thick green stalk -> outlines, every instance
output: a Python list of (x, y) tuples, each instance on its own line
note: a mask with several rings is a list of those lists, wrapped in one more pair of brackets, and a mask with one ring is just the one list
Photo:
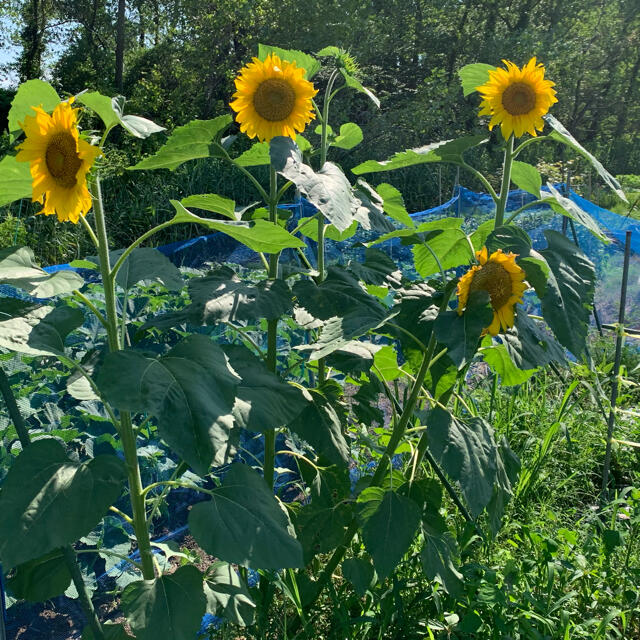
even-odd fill
[[(74, 549), (70, 544), (62, 548), (64, 559), (78, 593), (81, 605), (94, 636), (98, 640), (105, 640), (104, 633), (88, 593), (78, 565)], [(10, 416), (24, 451), (31, 443), (30, 436), (22, 415), (19, 410), (8, 379), (3, 369), (0, 366), (0, 394), (4, 399)]]
[[(129, 412), (122, 411), (120, 415), (119, 433), (122, 443), (127, 471), (134, 530), (140, 552), (144, 579), (153, 579), (155, 574), (143, 493), (137, 453), (136, 440)], [(118, 351), (121, 347), (119, 339), (118, 320), (116, 309), (115, 274), (111, 271), (106, 224), (102, 200), (99, 178), (96, 177), (93, 184), (93, 202), (96, 224), (101, 273), (104, 287), (108, 342), (110, 351)]]
[(507, 142), (505, 150), (503, 166), (503, 172), (500, 196), (497, 204), (495, 218), (495, 226), (496, 228), (504, 224), (504, 217), (511, 179), (511, 173), (513, 161), (513, 155), (514, 137), (512, 135)]
[[(273, 490), (275, 459), (275, 429), (265, 431), (264, 469), (264, 477), (269, 487)], [(267, 320), (267, 352), (266, 363), (269, 370), (275, 373), (277, 369), (277, 337), (278, 319)], [(275, 168), (271, 164), (270, 172), (269, 214), (271, 223), (277, 224), (277, 204), (278, 200), (277, 179)], [(268, 275), (269, 279), (274, 280), (278, 278), (278, 265), (279, 253), (269, 254), (269, 270)]]

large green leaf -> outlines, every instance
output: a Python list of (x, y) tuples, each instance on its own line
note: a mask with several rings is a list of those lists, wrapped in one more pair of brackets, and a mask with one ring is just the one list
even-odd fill
[(223, 464), (231, 451), (230, 432), (233, 426), (232, 408), (240, 378), (233, 372), (223, 351), (206, 336), (196, 334), (188, 337), (159, 359), (148, 357), (137, 351), (120, 351), (106, 356), (98, 377), (98, 385), (112, 405), (122, 410), (148, 412), (157, 417), (159, 434), (176, 453), (182, 458), (200, 475), (205, 475), (213, 462)]
[(188, 286), (191, 303), (181, 310), (160, 315), (150, 319), (145, 323), (144, 327), (153, 326), (164, 329), (187, 322), (194, 325), (214, 325), (221, 322), (230, 322), (238, 324), (252, 323), (262, 318), (269, 320), (278, 318), (291, 309), (292, 303), (290, 289), (284, 280), (262, 280), (255, 284), (245, 282), (230, 268), (224, 266), (218, 268), (205, 277), (189, 279)]
[(493, 497), (487, 507), (490, 526), (494, 537), (500, 529), (503, 515), (507, 505), (513, 494), (513, 490), (517, 483), (519, 473), (521, 468), (521, 464), (519, 458), (510, 448), (506, 438), (503, 438), (499, 444), (497, 460), (497, 481), (494, 487)]
[(261, 166), (270, 164), (271, 160), (270, 155), (270, 146), (268, 142), (256, 142), (246, 151), (239, 156), (233, 159), (233, 162), (239, 166), (245, 167), (254, 166)]
[(455, 538), (449, 530), (443, 517), (438, 513), (432, 513), (423, 519), (423, 529), (424, 543), (421, 553), (422, 566), (426, 576), (431, 580), (438, 579), (446, 591), (453, 596), (461, 596), (463, 588), (463, 576), (457, 569), (454, 563), (459, 553)]
[(524, 310), (517, 310), (514, 327), (508, 330), (501, 338), (513, 362), (519, 369), (528, 370), (554, 362), (562, 364), (566, 362), (565, 352), (552, 336), (550, 331), (536, 325)]
[(242, 626), (252, 625), (256, 606), (251, 598), (246, 585), (240, 578), (236, 570), (229, 563), (218, 562), (208, 569), (205, 579), (204, 588), (207, 605), (207, 612), (213, 615), (220, 615), (235, 624)]
[(484, 329), (490, 325), (493, 318), (493, 310), (489, 302), (489, 294), (485, 291), (475, 291), (470, 294), (464, 313), (460, 314), (455, 311), (448, 311), (440, 313), (435, 322), (435, 335), (439, 342), (447, 346), (449, 357), (459, 368), (472, 360), (479, 345), (480, 338)]
[(212, 490), (211, 501), (198, 503), (192, 509), (189, 516), (189, 527), (198, 544), (207, 552), (225, 561), (259, 569), (278, 569), (304, 566), (301, 544), (290, 534), (291, 526), (286, 513), (275, 498), (262, 477), (248, 466), (235, 462), (226, 475), (222, 485)]
[[(162, 253), (154, 248), (136, 248), (129, 255), (119, 269), (116, 278), (117, 284), (126, 290), (130, 289), (139, 282), (150, 281), (158, 281), (171, 291), (179, 291), (185, 284), (178, 268)], [(125, 250), (111, 252), (112, 265)]]
[(441, 232), (433, 232), (425, 237), (423, 243), (415, 245), (413, 249), (414, 262), (416, 270), (422, 278), (440, 272), (440, 268), (447, 270), (467, 263), (474, 257), (465, 233), (458, 229), (446, 229)]
[(0, 162), (0, 207), (7, 205), (17, 200), (32, 197), (32, 183), (33, 179), (31, 175), (29, 162), (18, 162), (14, 156), (6, 155)]
[(47, 306), (38, 306), (30, 303), (16, 302), (5, 302), (3, 298), (3, 308), (0, 312), (0, 346), (11, 351), (33, 355), (56, 355), (64, 353), (66, 335), (82, 325), (84, 321), (84, 315), (81, 309), (64, 306), (55, 307)]
[(15, 597), (33, 602), (41, 602), (63, 594), (71, 582), (71, 575), (61, 549), (56, 549), (47, 554), (23, 564), (17, 566), (14, 573), (6, 583)]
[(490, 79), (489, 71), (493, 71), (497, 68), (495, 66), (483, 63), (474, 63), (463, 66), (458, 72), (458, 75), (460, 79), (463, 90), (463, 94), (465, 97), (476, 91), (478, 86), (485, 84)]
[(547, 114), (544, 118), (554, 130), (550, 135), (550, 137), (561, 142), (580, 154), (588, 160), (605, 182), (623, 201), (627, 202), (627, 199), (618, 180), (607, 171), (600, 161), (582, 146), (562, 124), (552, 114)]
[(121, 603), (123, 611), (138, 640), (156, 640), (160, 638), (171, 638), (171, 640), (193, 640), (200, 627), (202, 617), (206, 610), (206, 600), (203, 587), (203, 576), (193, 564), (180, 567), (173, 574), (167, 574), (155, 579), (135, 581), (126, 587), (121, 596)]
[(262, 432), (284, 426), (301, 414), (310, 403), (301, 389), (282, 381), (280, 377), (269, 370), (262, 360), (249, 351), (246, 347), (238, 345), (225, 345), (224, 350), (234, 371), (240, 376), (241, 381), (237, 389), (233, 415), (238, 425), (251, 431)]
[(220, 214), (234, 221), (238, 221), (240, 219), (236, 213), (235, 205), (235, 201), (216, 194), (202, 194), (198, 195), (192, 195), (182, 199), (181, 204), (186, 207), (192, 207)]
[(420, 243), (426, 238), (431, 238), (444, 231), (457, 230), (461, 230), (463, 219), (450, 217), (421, 223), (418, 227), (398, 229), (386, 233), (369, 243), (372, 246), (386, 241), (393, 238), (401, 238), (402, 244), (407, 245)]
[(470, 418), (464, 421), (454, 417), (449, 412), (436, 407), (428, 413), (426, 417), (428, 445), (433, 456), (450, 478), (458, 482), (472, 514), (477, 517), (491, 500), (497, 473), (497, 448), (491, 427), (481, 418)]
[(343, 373), (358, 377), (360, 373), (367, 373), (371, 368), (374, 362), (374, 354), (382, 347), (369, 342), (363, 342), (359, 340), (353, 340), (331, 354), (326, 360), (327, 365)]
[(376, 172), (394, 170), (425, 163), (446, 162), (457, 164), (462, 163), (464, 151), (487, 142), (488, 138), (483, 135), (463, 137), (453, 140), (438, 141), (425, 146), (396, 153), (390, 160), (382, 161), (369, 160), (357, 166), (352, 170), (354, 174), (359, 175)]
[(348, 558), (342, 562), (342, 576), (353, 585), (356, 592), (360, 597), (364, 597), (365, 593), (371, 586), (375, 576), (375, 571), (371, 561), (364, 558)]
[(32, 107), (41, 107), (47, 112), (51, 112), (60, 102), (59, 96), (50, 84), (38, 79), (32, 79), (25, 82), (20, 85), (12, 101), (8, 116), (8, 129), (10, 133), (10, 142), (15, 141), (21, 132), (20, 122), (24, 122), (25, 115), (36, 116)]
[(605, 243), (609, 242), (607, 236), (603, 233), (597, 221), (572, 200), (563, 196), (551, 183), (547, 183), (547, 187), (552, 197), (546, 199), (550, 202), (550, 205), (556, 212), (566, 216), (578, 222), (584, 226), (595, 236)]
[(265, 60), (269, 54), (274, 54), (280, 57), (282, 61), (295, 62), (299, 68), (305, 69), (305, 77), (308, 81), (321, 69), (321, 63), (316, 59), (310, 55), (298, 50), (291, 50), (269, 45), (258, 44), (258, 59)]
[(79, 463), (68, 458), (64, 448), (56, 439), (44, 438), (35, 441), (18, 456), (3, 483), (0, 495), (0, 558), (6, 570), (39, 557), (53, 550), (74, 542), (91, 531), (120, 495), (126, 474), (123, 462), (114, 455), (100, 455), (87, 462)]
[(545, 295), (541, 299), (543, 315), (560, 343), (578, 357), (585, 349), (589, 320), (595, 287), (595, 266), (580, 249), (563, 235), (553, 230), (545, 230), (544, 234), (548, 244), (548, 248), (540, 251), (550, 268)]
[(165, 144), (153, 155), (144, 159), (128, 169), (132, 170), (150, 170), (164, 168), (174, 170), (183, 163), (193, 159), (209, 157), (211, 155), (210, 146), (231, 122), (233, 118), (229, 115), (223, 115), (211, 120), (194, 120), (185, 125), (178, 127), (174, 130)]
[(310, 489), (311, 501), (296, 512), (295, 525), (298, 539), (302, 545), (307, 563), (320, 553), (328, 553), (341, 544), (344, 538), (344, 531), (353, 517), (353, 510), (349, 500), (350, 496), (350, 486), (349, 473), (345, 465), (315, 468), (310, 473), (309, 464), (299, 461), (300, 468), (304, 481)]
[(412, 500), (394, 491), (386, 491), (378, 487), (369, 487), (358, 496), (359, 520), (361, 524), (364, 545), (373, 560), (376, 571), (382, 579), (391, 574), (407, 551), (416, 533), (421, 517), (421, 511), (418, 505)]
[(542, 184), (542, 179), (538, 170), (532, 165), (516, 160), (512, 164), (511, 180), (521, 189), (533, 195), (537, 198), (540, 198), (540, 191)]
[(27, 247), (10, 247), (0, 250), (0, 284), (7, 284), (23, 290), (34, 297), (45, 298), (68, 293), (81, 288), (84, 284), (83, 278), (75, 272), (70, 270), (61, 270), (50, 274), (36, 265), (33, 251)]
[(338, 166), (328, 162), (317, 173), (309, 166), (303, 163), (301, 151), (291, 137), (279, 136), (272, 139), (270, 143), (271, 162), (276, 171), (295, 184), (311, 203), (340, 231), (345, 231), (353, 223), (353, 211), (354, 205), (351, 186), (343, 172)]
[(487, 347), (483, 347), (480, 351), (484, 360), (495, 374), (500, 376), (500, 382), (501, 386), (513, 386), (520, 385), (531, 377), (538, 369), (534, 368), (524, 370), (516, 367), (510, 356), (510, 352), (507, 349), (504, 344), (496, 344)]
[(385, 213), (395, 220), (408, 227), (414, 227), (415, 224), (405, 207), (403, 198), (401, 193), (398, 189), (387, 183), (377, 185), (376, 190), (383, 200), (383, 206)]
[(318, 454), (322, 454), (330, 461), (338, 465), (346, 465), (349, 458), (349, 448), (342, 433), (342, 425), (338, 414), (335, 409), (327, 399), (320, 391), (311, 389), (307, 392), (310, 396), (311, 401), (296, 418), (287, 424), (288, 429), (298, 435), (310, 444)]
[(116, 125), (120, 124), (120, 117), (113, 108), (112, 98), (103, 95), (96, 91), (85, 92), (78, 96), (78, 101), (88, 107), (100, 117), (105, 126), (105, 129), (109, 129)]
[(387, 285), (397, 288), (401, 286), (402, 278), (402, 273), (394, 261), (384, 252), (373, 248), (366, 248), (364, 261), (353, 260), (349, 262), (348, 268), (358, 279), (368, 284), (379, 285)]
[(176, 216), (172, 219), (176, 222), (193, 222), (228, 235), (254, 251), (266, 253), (277, 253), (286, 248), (305, 247), (304, 241), (295, 237), (279, 225), (265, 220), (259, 219), (252, 223), (218, 221), (199, 217), (187, 210), (179, 201), (170, 200), (176, 211)]

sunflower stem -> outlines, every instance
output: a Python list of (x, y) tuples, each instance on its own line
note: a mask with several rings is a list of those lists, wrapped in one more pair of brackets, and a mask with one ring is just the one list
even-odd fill
[(504, 157), (502, 182), (500, 194), (496, 209), (494, 228), (501, 227), (504, 223), (504, 216), (509, 190), (511, 179), (511, 174), (513, 159), (514, 138), (512, 134), (506, 144)]
[[(275, 429), (265, 430), (264, 477), (270, 489), (273, 489), (274, 483), (275, 449)], [(271, 372), (275, 373), (277, 369), (277, 336), (278, 322), (277, 318), (267, 320), (267, 352), (266, 361), (267, 367)], [(269, 218), (272, 223), (277, 224), (277, 208), (278, 198), (277, 175), (274, 166), (270, 164), (270, 189), (268, 202), (269, 208)], [(278, 276), (278, 253), (269, 254), (269, 263), (268, 278), (275, 281)]]
[[(130, 413), (122, 411), (120, 415), (118, 429), (122, 444), (127, 472), (135, 535), (140, 553), (144, 579), (155, 579), (155, 571), (146, 516), (139, 463), (137, 455), (136, 438), (131, 420)], [(109, 350), (115, 352), (121, 349), (118, 328), (118, 319), (116, 309), (115, 280), (117, 270), (111, 271), (107, 232), (99, 177), (95, 176), (91, 189), (96, 222), (97, 235), (99, 243), (98, 250), (104, 290)]]

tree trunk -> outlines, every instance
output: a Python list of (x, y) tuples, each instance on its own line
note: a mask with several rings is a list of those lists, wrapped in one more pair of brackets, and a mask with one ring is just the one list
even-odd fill
[(44, 51), (44, 28), (46, 25), (46, 19), (44, 3), (40, 0), (28, 0), (24, 6), (22, 14), (22, 19), (25, 25), (21, 32), (21, 36), (23, 47), (19, 63), (19, 73), (21, 82), (31, 79), (39, 78), (42, 73), (42, 58)]
[(115, 86), (118, 91), (122, 92), (123, 88), (124, 59), (125, 41), (125, 22), (126, 0), (118, 0), (118, 4), (116, 30), (115, 67)]

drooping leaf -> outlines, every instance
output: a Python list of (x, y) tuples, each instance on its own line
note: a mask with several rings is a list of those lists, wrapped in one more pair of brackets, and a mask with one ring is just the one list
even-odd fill
[(574, 150), (587, 159), (606, 183), (623, 201), (627, 202), (627, 199), (617, 179), (608, 172), (599, 160), (583, 147), (561, 123), (552, 114), (547, 114), (544, 118), (554, 130), (550, 135), (550, 137), (561, 142)]
[(489, 71), (493, 71), (497, 68), (495, 66), (483, 63), (474, 63), (466, 65), (459, 70), (458, 73), (463, 89), (463, 95), (466, 97), (477, 90), (477, 87), (486, 83), (489, 79)]
[(342, 566), (342, 576), (353, 585), (356, 592), (360, 597), (364, 597), (366, 591), (370, 588), (375, 576), (375, 571), (371, 562), (363, 557), (349, 558), (343, 561)]
[(303, 163), (301, 151), (290, 137), (279, 136), (272, 139), (270, 143), (270, 152), (272, 164), (278, 173), (294, 183), (312, 204), (340, 231), (344, 231), (353, 223), (351, 186), (343, 172), (338, 166), (328, 162), (317, 173), (309, 166)]
[(383, 206), (385, 213), (394, 219), (408, 227), (414, 227), (415, 223), (410, 216), (405, 207), (403, 198), (400, 191), (388, 183), (382, 183), (377, 186), (376, 190), (383, 200)]
[(377, 572), (382, 579), (390, 575), (407, 551), (416, 533), (420, 520), (421, 514), (420, 509), (414, 501), (394, 491), (385, 491), (378, 487), (368, 487), (358, 496), (359, 515), (365, 547), (372, 558)]
[(352, 169), (354, 174), (359, 175), (376, 172), (394, 170), (425, 163), (444, 162), (458, 163), (462, 162), (464, 152), (471, 148), (487, 142), (488, 138), (483, 135), (469, 136), (456, 139), (437, 142), (421, 147), (396, 153), (390, 160), (382, 161), (368, 160)]
[(32, 197), (32, 185), (33, 179), (30, 172), (30, 165), (26, 162), (18, 162), (14, 156), (7, 155), (0, 160), (0, 207), (7, 205), (17, 200)]
[(178, 127), (174, 130), (165, 144), (153, 155), (143, 159), (135, 165), (128, 169), (133, 170), (151, 170), (164, 168), (174, 170), (183, 163), (193, 159), (209, 157), (211, 155), (210, 146), (220, 135), (232, 121), (232, 116), (224, 115), (210, 120), (194, 120), (185, 125)]
[(490, 502), (487, 506), (487, 512), (489, 516), (489, 521), (492, 532), (494, 536), (498, 533), (506, 507), (513, 494), (513, 490), (517, 483), (519, 473), (521, 468), (521, 464), (519, 458), (510, 448), (505, 437), (499, 442), (497, 461), (497, 475), (492, 498)]
[[(116, 276), (116, 283), (124, 289), (130, 289), (139, 282), (150, 281), (158, 281), (171, 291), (179, 291), (185, 284), (178, 268), (161, 252), (153, 248), (136, 248), (129, 255), (120, 267)], [(113, 265), (125, 250), (111, 252)]]
[(308, 391), (311, 401), (294, 419), (287, 424), (288, 429), (298, 435), (312, 446), (318, 454), (322, 454), (331, 462), (337, 465), (346, 465), (349, 458), (349, 448), (342, 433), (342, 423), (336, 410), (320, 390), (310, 389)]
[(235, 462), (226, 475), (222, 485), (212, 490), (211, 501), (197, 503), (192, 509), (189, 518), (189, 527), (198, 544), (207, 552), (225, 561), (255, 568), (268, 569), (294, 568), (303, 566), (302, 549), (300, 543), (290, 534), (291, 526), (286, 513), (275, 498), (262, 477), (248, 466)]
[(202, 617), (206, 609), (206, 600), (203, 587), (203, 576), (193, 564), (180, 567), (173, 574), (167, 574), (152, 580), (140, 580), (133, 582), (126, 587), (121, 596), (121, 603), (123, 611), (138, 640), (154, 640), (165, 637), (174, 640), (193, 640), (200, 627)]
[(562, 234), (552, 230), (545, 230), (544, 234), (549, 247), (540, 251), (550, 268), (545, 294), (541, 300), (543, 315), (559, 342), (577, 357), (584, 351), (589, 320), (590, 308), (593, 302), (595, 286), (595, 268), (593, 264), (578, 247)]
[(448, 311), (440, 313), (435, 322), (435, 334), (438, 341), (448, 347), (448, 356), (459, 367), (471, 361), (478, 347), (482, 331), (491, 324), (494, 313), (489, 301), (489, 296), (487, 292), (481, 290), (472, 292), (469, 297), (465, 310), (461, 315), (454, 311)]
[(109, 129), (121, 123), (118, 113), (114, 110), (112, 98), (103, 95), (96, 91), (82, 93), (78, 98), (78, 102), (88, 107), (98, 115), (102, 121), (106, 129)]
[(514, 327), (510, 329), (502, 336), (502, 340), (513, 362), (519, 369), (528, 370), (547, 365), (551, 362), (565, 363), (566, 359), (564, 351), (554, 338), (549, 331), (537, 326), (533, 320), (525, 313), (519, 310), (516, 315)]
[(436, 407), (427, 414), (426, 422), (428, 427), (427, 433), (429, 450), (448, 476), (459, 483), (467, 503), (473, 516), (477, 517), (491, 500), (497, 473), (497, 448), (491, 427), (481, 418), (475, 417), (463, 421), (453, 416), (449, 412)]
[(268, 370), (265, 363), (243, 346), (237, 345), (225, 345), (224, 350), (234, 371), (240, 376), (241, 381), (236, 391), (236, 397), (233, 409), (233, 415), (238, 425), (251, 431), (262, 432), (286, 425), (302, 413), (309, 405), (310, 401), (300, 389), (281, 380), (279, 376)]
[(537, 198), (540, 198), (540, 191), (542, 184), (542, 179), (538, 170), (533, 166), (527, 163), (515, 160), (512, 165), (511, 180), (521, 189), (533, 195)]
[(7, 304), (3, 303), (4, 310), (0, 311), (0, 346), (12, 351), (33, 355), (55, 355), (64, 353), (66, 336), (84, 323), (84, 315), (81, 309), (64, 306), (55, 307), (47, 306), (39, 306), (28, 303), (18, 304)]
[(339, 134), (332, 140), (331, 145), (338, 148), (349, 150), (361, 143), (363, 139), (363, 133), (360, 127), (356, 123), (349, 122), (341, 125)]
[(170, 200), (176, 210), (176, 214), (173, 220), (177, 222), (193, 222), (228, 235), (254, 251), (266, 253), (277, 253), (286, 248), (295, 248), (306, 246), (303, 241), (295, 237), (279, 225), (265, 220), (259, 219), (251, 223), (218, 221), (197, 216), (186, 209), (179, 201)]
[(368, 284), (379, 285), (388, 285), (396, 288), (401, 285), (402, 275), (395, 262), (385, 253), (379, 250), (371, 248), (366, 248), (364, 261), (353, 260), (349, 262), (348, 268), (357, 278)]
[(372, 101), (374, 105), (378, 108), (380, 107), (380, 101), (374, 93), (368, 88), (362, 85), (359, 80), (358, 80), (350, 74), (343, 68), (341, 68), (340, 71), (344, 79), (347, 86), (359, 92), (364, 94)]
[(487, 249), (490, 254), (501, 248), (505, 252), (512, 252), (516, 254), (520, 257), (528, 256), (532, 246), (530, 236), (522, 229), (513, 223), (495, 228), (488, 236), (486, 240)]
[(312, 56), (301, 51), (285, 49), (278, 47), (260, 43), (258, 46), (258, 58), (262, 61), (266, 59), (268, 55), (272, 53), (280, 57), (282, 61), (295, 62), (299, 68), (305, 69), (305, 77), (308, 81), (321, 69), (321, 63)]
[(584, 226), (595, 236), (606, 244), (610, 243), (608, 239), (601, 229), (597, 221), (572, 200), (563, 196), (551, 183), (547, 183), (547, 187), (551, 195), (548, 199), (552, 208), (556, 212), (566, 216), (578, 222)]
[(3, 483), (0, 495), (0, 558), (6, 570), (34, 559), (75, 541), (92, 530), (120, 495), (126, 474), (123, 462), (114, 455), (100, 455), (87, 462), (79, 463), (68, 458), (65, 449), (58, 441), (51, 438), (44, 438), (35, 441), (17, 457)]
[(33, 602), (41, 602), (63, 594), (71, 582), (71, 575), (61, 550), (56, 549), (43, 556), (17, 566), (13, 575), (8, 579), (7, 584), (15, 597)]
[(495, 374), (500, 376), (500, 384), (503, 386), (513, 386), (520, 385), (531, 377), (537, 370), (537, 368), (524, 370), (516, 367), (513, 362), (506, 347), (502, 344), (498, 344), (481, 348), (481, 354), (484, 360)]
[(207, 605), (207, 612), (213, 615), (220, 615), (235, 624), (242, 626), (252, 625), (256, 606), (251, 598), (246, 585), (232, 566), (227, 563), (219, 562), (209, 568), (205, 578), (204, 589)]
[(438, 513), (432, 513), (423, 520), (424, 543), (421, 553), (422, 566), (426, 576), (431, 580), (438, 578), (447, 592), (454, 597), (462, 594), (463, 576), (456, 568), (454, 561), (459, 555), (457, 542), (449, 530), (442, 516)]
[(374, 354), (382, 347), (371, 343), (354, 340), (347, 343), (342, 347), (331, 354), (326, 360), (327, 365), (341, 372), (349, 374), (357, 377), (361, 373), (365, 373), (370, 370), (374, 362)]
[(12, 101), (8, 116), (8, 128), (10, 135), (10, 142), (14, 142), (21, 133), (20, 122), (24, 122), (25, 116), (36, 116), (32, 107), (42, 107), (45, 111), (50, 113), (61, 101), (57, 93), (50, 84), (39, 79), (30, 79), (20, 85)]
[(393, 231), (395, 227), (388, 218), (384, 211), (382, 197), (367, 182), (359, 178), (352, 192), (352, 211), (353, 219), (357, 221), (366, 230), (372, 230), (378, 233), (385, 233)]
[(61, 270), (50, 274), (37, 266), (33, 252), (29, 247), (10, 247), (5, 249), (0, 249), (0, 284), (7, 284), (23, 290), (30, 295), (40, 298), (46, 298), (69, 293), (84, 286), (84, 279), (74, 271), (68, 270)]
[(98, 385), (111, 404), (122, 410), (148, 412), (157, 417), (159, 434), (198, 474), (204, 476), (213, 462), (224, 464), (231, 450), (230, 432), (233, 426), (232, 410), (239, 378), (232, 370), (223, 351), (206, 336), (196, 334), (188, 337), (159, 359), (148, 357), (139, 352), (130, 350), (107, 354), (99, 373)]

